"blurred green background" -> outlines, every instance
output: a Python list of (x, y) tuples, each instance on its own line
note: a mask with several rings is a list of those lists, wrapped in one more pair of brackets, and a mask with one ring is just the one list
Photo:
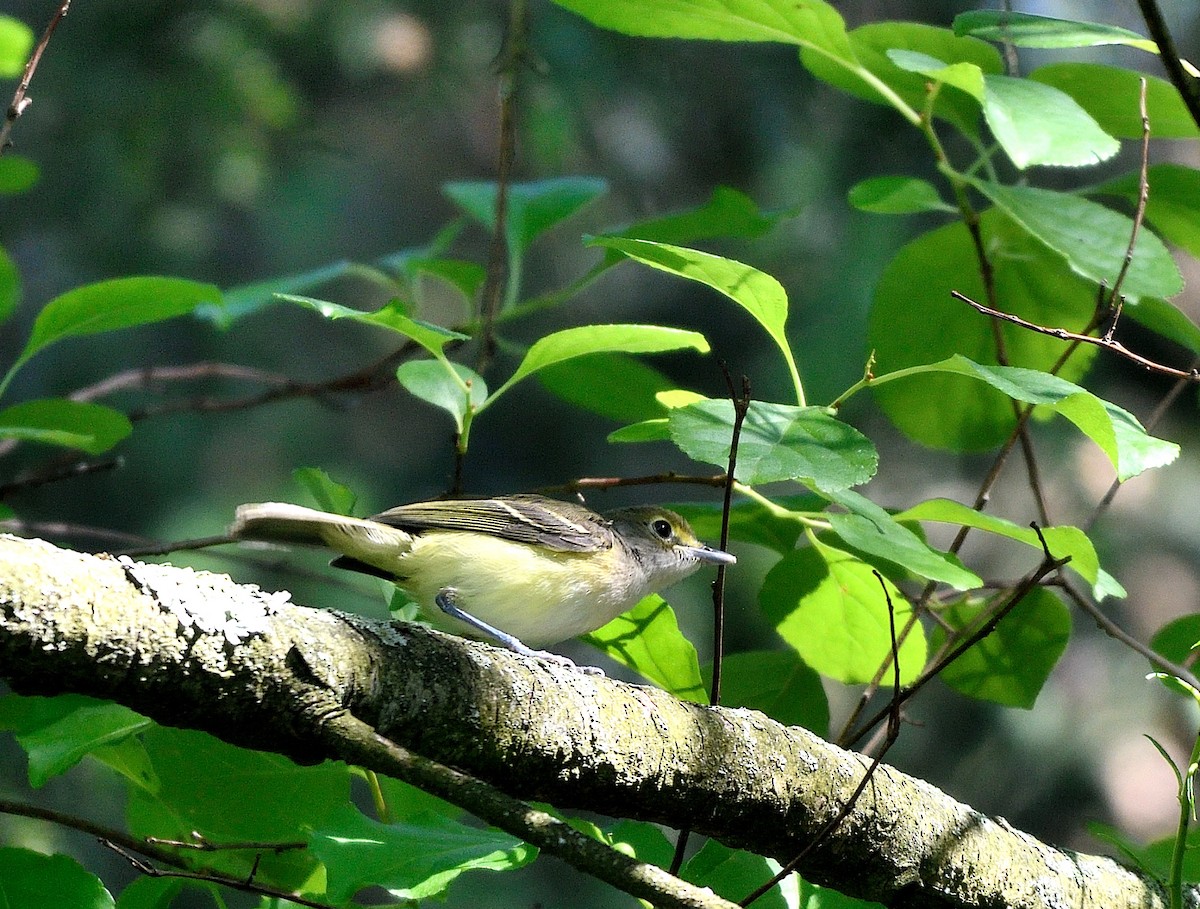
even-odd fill
[[(495, 178), (498, 102), (494, 68), (508, 7), (501, 2), (401, 3), (294, 0), (158, 3), (141, 0), (77, 0), (36, 73), (32, 106), (14, 128), (15, 149), (41, 166), (41, 180), (30, 193), (3, 198), (0, 239), (18, 264), (23, 282), (22, 308), (0, 331), (0, 363), (15, 358), (42, 303), (79, 284), (130, 274), (173, 274), (230, 287), (344, 260), (367, 262), (426, 242), (458, 212), (440, 190), (444, 182)], [(524, 297), (562, 287), (600, 256), (580, 235), (699, 204), (720, 184), (734, 186), (766, 208), (796, 212), (765, 238), (707, 245), (779, 277), (792, 299), (791, 337), (811, 401), (824, 403), (862, 375), (871, 288), (895, 249), (937, 221), (870, 216), (847, 206), (845, 190), (867, 176), (902, 173), (936, 179), (926, 147), (891, 112), (846, 97), (810, 77), (788, 47), (636, 40), (604, 32), (547, 2), (533, 2), (530, 44), (537, 66), (523, 73), (516, 180), (583, 174), (607, 179), (611, 193), (535, 244), (525, 265)], [(104, 528), (166, 541), (219, 533), (240, 501), (301, 498), (290, 471), (312, 464), (357, 489), (367, 512), (443, 492), (452, 472), (450, 420), (394, 386), (382, 392), (213, 413), (185, 409), (141, 420), (121, 450), (120, 468), (21, 491), (7, 501), (24, 521)], [(1007, 711), (941, 694), (920, 700), (892, 758), (902, 768), (1053, 843), (1095, 850), (1085, 819), (1113, 821), (1135, 836), (1163, 835), (1171, 819), (1171, 776), (1140, 734), (1186, 743), (1188, 726), (1142, 678), (1145, 664), (1112, 642), (1082, 627), (1034, 712)], [(222, 331), (197, 320), (66, 343), (35, 359), (17, 378), (10, 400), (65, 394), (131, 367), (219, 361), (319, 382), (386, 355), (391, 340), (361, 326), (328, 323), (310, 312), (280, 304)], [(1196, 395), (1187, 393), (1157, 433), (1185, 445), (1181, 463), (1130, 484), (1096, 532), (1106, 565), (1131, 591), (1115, 616), (1141, 638), (1200, 600), (1195, 444)], [(588, 322), (647, 321), (702, 330), (714, 355), (654, 358), (681, 385), (721, 395), (720, 359), (751, 378), (756, 398), (785, 400), (789, 385), (782, 365), (750, 318), (703, 289), (624, 264), (566, 305), (504, 328), (506, 340), (520, 346), (550, 330)], [(476, 425), (464, 481), (469, 492), (527, 491), (577, 478), (693, 469), (666, 446), (613, 447), (604, 438), (616, 425), (575, 410), (528, 382)], [(988, 460), (920, 450), (891, 430), (862, 395), (844, 415), (878, 442), (884, 466), (867, 491), (884, 506), (902, 506), (936, 494), (970, 500)], [(1062, 523), (1081, 519), (1112, 479), (1094, 451), (1057, 426), (1040, 436), (1053, 515)], [(344, 581), (325, 586), (321, 559), (288, 558), (267, 574), (254, 562), (214, 554), (177, 558), (294, 589), (302, 602), (343, 604)], [(465, 905), (563, 904), (556, 887), (581, 887), (578, 876), (542, 860), (525, 899), (489, 897), (487, 875), (472, 875), (452, 887), (452, 903)], [(753, 591), (769, 560), (745, 551), (731, 605), (732, 647), (770, 646), (771, 632), (755, 614)], [(1119, 363), (1103, 361), (1090, 387), (1143, 417), (1168, 386)], [(851, 26), (893, 17), (944, 26), (972, 3), (864, 1), (837, 4)], [(262, 387), (224, 380), (128, 392), (106, 403), (132, 409), (247, 394)], [(37, 794), (51, 805), (119, 819), (101, 778), (82, 772)], [(1015, 2), (1022, 11), (1102, 21), (1142, 30), (1133, 2)], [(0, 817), (0, 840), (91, 851), (85, 840), (42, 826)], [(703, 655), (707, 636), (706, 587), (701, 581), (671, 597)], [(1183, 54), (1200, 58), (1200, 24), (1190, 1), (1163, 3)], [(313, 294), (365, 309), (387, 302), (377, 286), (345, 278)], [(992, 497), (1000, 514), (1028, 521), (1028, 490), (1014, 474)], [(596, 507), (705, 494), (672, 488), (592, 495)], [(26, 797), (21, 756), (5, 745), (0, 794)], [(5, 481), (46, 463), (47, 450), (27, 445), (5, 458)], [(16, 0), (5, 10), (40, 31), (55, 5)], [(966, 553), (998, 577), (1014, 576), (1022, 565), (976, 547)], [(456, 243), (455, 254), (484, 263), (488, 236), (473, 227)], [(1181, 357), (1130, 326), (1126, 343), (1160, 359)], [(1077, 56), (1158, 69), (1155, 60), (1101, 49)], [(1195, 147), (1166, 146), (1155, 157), (1200, 165)], [(424, 315), (451, 325), (465, 316), (447, 294), (444, 310)], [(87, 549), (112, 545), (70, 532), (53, 539)], [(510, 352), (494, 363), (492, 376), (504, 377), (517, 360)], [(363, 602), (379, 603), (379, 589), (357, 583)], [(835, 717), (851, 696), (833, 691)], [(1130, 148), (1112, 172), (1133, 166)], [(119, 880), (121, 861), (102, 858)], [(1027, 70), (1043, 58), (1022, 53)]]

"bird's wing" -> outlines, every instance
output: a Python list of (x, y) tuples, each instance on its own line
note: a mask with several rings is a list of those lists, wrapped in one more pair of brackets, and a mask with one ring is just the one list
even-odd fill
[(421, 502), (397, 507), (374, 516), (372, 520), (417, 533), (429, 530), (462, 530), (479, 532), (518, 542), (534, 544), (553, 550), (567, 552), (589, 552), (612, 548), (613, 539), (610, 522), (585, 507), (534, 495), (517, 495), (493, 498)]

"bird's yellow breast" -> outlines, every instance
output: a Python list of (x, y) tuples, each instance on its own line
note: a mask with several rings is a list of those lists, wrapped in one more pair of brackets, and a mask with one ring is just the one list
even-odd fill
[(434, 602), (439, 592), (448, 586), (456, 591), (454, 602), (465, 611), (537, 648), (594, 630), (631, 607), (648, 592), (636, 577), (620, 582), (612, 569), (618, 554), (612, 549), (589, 552), (557, 552), (480, 533), (436, 530), (414, 536), (410, 549), (396, 559), (397, 584), (413, 599), (433, 624), (460, 635), (478, 637), (478, 633), (444, 614)]

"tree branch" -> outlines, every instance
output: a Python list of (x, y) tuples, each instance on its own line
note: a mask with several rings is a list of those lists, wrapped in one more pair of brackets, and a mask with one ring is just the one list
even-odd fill
[[(0, 676), (21, 693), (78, 692), (119, 701), (163, 723), (205, 730), (235, 744), (283, 753), (300, 760), (345, 759), (394, 775), (408, 762), (419, 768), (454, 765), (439, 793), (494, 823), (504, 819), (472, 796), (479, 791), (694, 829), (734, 846), (782, 859), (798, 854), (849, 798), (864, 773), (866, 759), (754, 712), (684, 703), (662, 691), (591, 676), (415, 626), (374, 622), (326, 610), (308, 609), (219, 575), (78, 554), (40, 542), (0, 536)], [(858, 804), (830, 838), (807, 856), (800, 869), (807, 879), (864, 898), (907, 907), (1057, 906), (1165, 907), (1160, 884), (1107, 858), (1055, 849), (969, 808), (918, 780), (882, 764)], [(523, 805), (504, 823), (528, 822), (519, 835), (606, 881), (611, 879), (557, 837), (538, 833), (542, 818)]]

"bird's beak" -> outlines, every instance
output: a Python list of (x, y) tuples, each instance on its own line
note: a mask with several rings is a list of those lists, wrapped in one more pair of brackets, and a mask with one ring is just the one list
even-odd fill
[(692, 547), (679, 547), (684, 553), (697, 560), (705, 563), (719, 565), (731, 565), (736, 563), (736, 558), (733, 554), (704, 545)]

